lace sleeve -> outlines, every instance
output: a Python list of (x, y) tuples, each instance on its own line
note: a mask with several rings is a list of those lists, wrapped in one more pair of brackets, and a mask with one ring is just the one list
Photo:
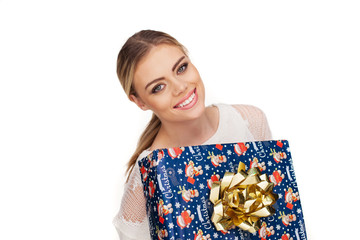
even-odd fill
[(146, 202), (143, 190), (139, 168), (138, 164), (136, 163), (127, 183), (125, 184), (124, 194), (122, 198), (120, 209), (118, 213), (113, 220), (113, 224), (114, 224), (121, 240), (136, 240), (141, 239), (146, 240), (150, 240), (149, 225), (146, 212)]
[(270, 140), (272, 139), (272, 135), (265, 115), (262, 110), (254, 106), (248, 105), (233, 105), (240, 113), (245, 121), (247, 121), (249, 130), (251, 132), (257, 142), (258, 141)]

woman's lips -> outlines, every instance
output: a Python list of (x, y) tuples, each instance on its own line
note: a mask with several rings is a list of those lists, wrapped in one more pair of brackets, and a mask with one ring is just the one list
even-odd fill
[(188, 93), (179, 103), (174, 106), (174, 108), (184, 110), (192, 108), (196, 103), (198, 99), (197, 93), (195, 87), (194, 91)]

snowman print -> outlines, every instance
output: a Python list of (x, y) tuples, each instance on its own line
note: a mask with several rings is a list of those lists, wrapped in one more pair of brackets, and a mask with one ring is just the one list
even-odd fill
[(292, 203), (297, 201), (298, 199), (299, 201), (299, 193), (294, 193), (292, 188), (290, 186), (287, 191), (286, 189), (285, 192), (285, 196), (284, 194), (285, 203), (287, 203), (286, 207), (290, 209), (294, 208)]
[(163, 200), (161, 199), (160, 199), (158, 204), (157, 205), (158, 214), (159, 218), (159, 222), (164, 223), (164, 215), (167, 215), (173, 212), (172, 204), (170, 203), (166, 205), (165, 205)]
[(188, 202), (193, 199), (191, 198), (198, 197), (199, 195), (199, 193), (197, 189), (193, 190), (194, 189), (190, 189), (186, 190), (184, 186), (183, 188), (180, 187), (179, 186), (180, 190), (181, 191), (177, 192), (182, 194), (182, 199), (186, 202)]
[(207, 159), (210, 159), (212, 164), (213, 164), (214, 167), (218, 167), (221, 163), (223, 163), (227, 161), (227, 159), (225, 155), (219, 155), (221, 154), (215, 155), (214, 155), (213, 151), (211, 154), (209, 151), (209, 157), (208, 155)]
[(177, 217), (177, 225), (182, 229), (187, 228), (189, 227), (191, 223), (194, 218), (194, 214), (193, 213), (192, 215), (190, 210), (184, 210), (181, 214), (181, 215)]
[(204, 235), (203, 231), (201, 229), (196, 233), (194, 230), (193, 234), (194, 232), (194, 240), (211, 240), (210, 235), (211, 234)]
[(203, 174), (202, 166), (195, 166), (194, 162), (190, 160), (188, 164), (185, 164), (185, 176), (189, 178), (188, 179), (187, 181), (192, 184), (196, 183), (195, 182), (194, 176), (198, 176)]
[(273, 226), (267, 227), (267, 226), (266, 222), (263, 222), (260, 229), (258, 231), (259, 237), (263, 240), (270, 236), (275, 234), (275, 231), (273, 230)]
[(253, 160), (250, 161), (250, 168), (254, 168), (256, 167), (261, 171), (266, 170), (265, 162), (259, 162), (258, 158), (254, 157)]
[(269, 176), (269, 178), (270, 182), (274, 183), (274, 186), (280, 185), (281, 182), (284, 178), (285, 177), (284, 174), (281, 173), (281, 170), (275, 170), (272, 175)]
[(245, 154), (245, 153), (249, 147), (249, 144), (246, 144), (246, 145), (243, 143), (237, 143), (235, 144), (234, 145), (234, 150), (237, 155), (240, 156), (244, 154)]

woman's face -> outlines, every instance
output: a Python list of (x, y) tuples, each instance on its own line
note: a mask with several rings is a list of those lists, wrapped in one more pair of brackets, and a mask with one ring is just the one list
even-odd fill
[(162, 123), (169, 122), (179, 122), (191, 120), (198, 118), (205, 111), (205, 95), (204, 86), (200, 76), (197, 70), (190, 60), (182, 51), (179, 47), (163, 44), (152, 48), (148, 54), (139, 62), (135, 70), (134, 80), (133, 85), (138, 96), (130, 95), (130, 99), (136, 103), (141, 109), (146, 110), (150, 109), (158, 116)]

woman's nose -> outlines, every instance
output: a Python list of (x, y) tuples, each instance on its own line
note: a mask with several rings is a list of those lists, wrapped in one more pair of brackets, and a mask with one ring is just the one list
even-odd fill
[(185, 91), (187, 90), (188, 86), (187, 82), (183, 80), (174, 78), (173, 81), (173, 92), (175, 96), (177, 96), (181, 94)]

